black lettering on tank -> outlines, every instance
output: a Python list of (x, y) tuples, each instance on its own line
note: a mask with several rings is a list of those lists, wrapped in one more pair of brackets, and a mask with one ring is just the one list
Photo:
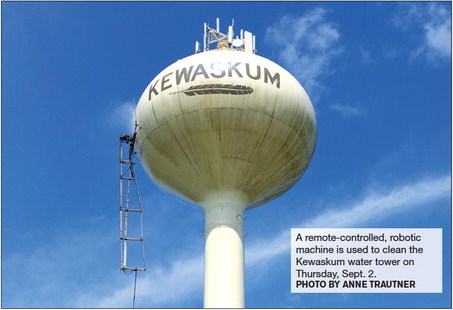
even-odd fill
[(199, 64), (195, 70), (195, 71), (192, 77), (191, 81), (194, 81), (197, 75), (203, 75), (207, 80), (209, 77), (203, 65), (204, 64)]
[(153, 84), (155, 85), (150, 86), (149, 93), (149, 102), (151, 99), (152, 93), (155, 93), (153, 94), (158, 95), (158, 93), (156, 89), (155, 88), (160, 79), (159, 79)]
[(259, 80), (261, 77), (261, 68), (258, 64), (257, 66), (257, 68), (256, 72), (257, 72), (255, 76), (252, 75), (250, 71), (250, 64), (248, 63), (246, 63), (246, 73), (248, 77), (255, 80)]
[(268, 83), (268, 80), (270, 80), (270, 83), (273, 84), (276, 82), (276, 87), (279, 88), (280, 88), (280, 75), (278, 72), (273, 75), (275, 76), (272, 76), (267, 68), (264, 68), (264, 82), (267, 83)]
[(241, 73), (237, 70), (237, 66), (241, 64), (242, 63), (238, 62), (233, 65), (232, 64), (231, 62), (228, 62), (229, 67), (228, 68), (228, 76), (231, 77), (232, 77), (232, 72), (235, 71), (238, 76), (239, 77), (243, 77)]
[[(234, 63), (230, 62), (225, 63), (219, 62), (214, 62), (209, 65), (211, 70), (209, 75), (202, 63), (198, 64), (194, 70), (194, 66), (186, 67), (166, 74), (161, 78), (156, 80), (149, 88), (148, 95), (149, 101), (151, 101), (152, 95), (160, 95), (156, 88), (156, 87), (160, 82), (160, 92), (162, 92), (173, 87), (170, 76), (174, 74), (176, 85), (180, 85), (182, 83), (187, 83), (195, 80), (201, 74), (205, 79), (213, 78), (220, 79), (228, 75), (228, 77), (233, 77), (234, 73), (237, 77), (243, 78), (244, 77), (240, 70), (240, 66), (241, 62)], [(245, 77), (254, 80), (259, 80), (264, 79), (264, 83), (268, 83), (277, 87), (280, 88), (280, 82), (281, 80), (280, 73), (277, 72), (273, 74), (266, 68), (259, 65), (254, 65), (249, 63), (245, 63)], [(253, 70), (251, 66), (257, 66)], [(227, 68), (223, 67), (227, 64)], [(217, 86), (217, 84), (211, 84)]]
[(173, 74), (173, 72), (171, 72), (162, 77), (161, 88), (161, 92), (163, 92), (163, 91), (172, 87), (172, 84), (167, 85), (165, 86), (166, 83), (170, 81), (171, 80), (167, 77)]
[(216, 65), (221, 65), (221, 63), (219, 62), (215, 62), (210, 65), (212, 66), (210, 66), (213, 71), (219, 71), (219, 73), (217, 74), (213, 72), (211, 74), (212, 77), (217, 78), (221, 78), (225, 76), (225, 70), (215, 69), (215, 65), (218, 64)]
[(179, 69), (175, 71), (176, 85), (179, 85), (183, 77), (186, 83), (189, 82), (189, 79), (193, 69), (193, 66), (190, 66), (188, 71), (187, 68), (180, 69), (182, 70), (180, 71)]

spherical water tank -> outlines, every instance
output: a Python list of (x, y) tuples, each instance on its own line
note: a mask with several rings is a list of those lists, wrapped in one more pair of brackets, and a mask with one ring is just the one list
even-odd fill
[(196, 204), (204, 207), (216, 197), (235, 197), (243, 203), (247, 209), (260, 205), (276, 198), (292, 187), (304, 173), (312, 157), (316, 141), (316, 122), (313, 107), (304, 89), (292, 75), (280, 66), (265, 58), (244, 51), (224, 50), (212, 50), (187, 57), (172, 64), (156, 76), (145, 90), (139, 101), (136, 111), (136, 118), (138, 126), (137, 139), (143, 166), (159, 185)]

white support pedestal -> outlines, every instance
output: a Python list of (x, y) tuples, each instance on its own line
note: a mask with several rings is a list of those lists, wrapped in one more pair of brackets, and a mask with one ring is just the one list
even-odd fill
[(203, 204), (206, 214), (205, 268), (204, 279), (204, 308), (244, 308), (244, 262), (243, 239), (243, 212), (246, 204), (240, 199), (235, 200), (229, 199), (220, 199), (222, 200)]

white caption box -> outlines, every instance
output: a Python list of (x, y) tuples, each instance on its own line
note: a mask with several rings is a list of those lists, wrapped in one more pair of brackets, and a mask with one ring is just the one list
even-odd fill
[(442, 229), (348, 229), (344, 228), (336, 229), (310, 229), (292, 228), (291, 233), (291, 293), (442, 293)]

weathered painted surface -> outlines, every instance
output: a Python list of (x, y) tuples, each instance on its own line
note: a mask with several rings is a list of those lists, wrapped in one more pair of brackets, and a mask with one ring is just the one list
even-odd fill
[(178, 195), (200, 205), (212, 196), (223, 195), (228, 192), (245, 197), (246, 208), (254, 207), (276, 198), (293, 186), (305, 171), (311, 159), (316, 144), (316, 122), (313, 107), (305, 91), (295, 78), (284, 69), (271, 61), (253, 54), (226, 50), (216, 50), (193, 55), (178, 61), (165, 69), (153, 79), (142, 95), (137, 107), (138, 143), (143, 165), (158, 184)]

